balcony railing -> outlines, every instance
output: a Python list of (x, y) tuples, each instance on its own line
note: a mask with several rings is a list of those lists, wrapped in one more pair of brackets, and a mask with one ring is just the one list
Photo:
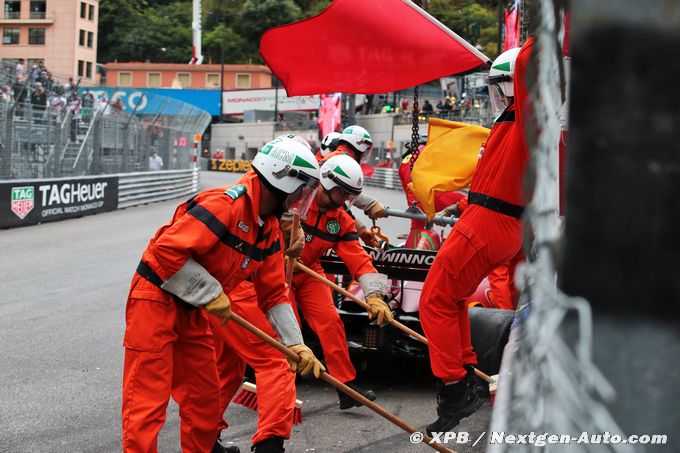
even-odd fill
[(5, 11), (4, 14), (4, 19), (20, 19), (20, 11)]
[(46, 12), (44, 11), (31, 11), (30, 14), (30, 19), (45, 19), (46, 17)]

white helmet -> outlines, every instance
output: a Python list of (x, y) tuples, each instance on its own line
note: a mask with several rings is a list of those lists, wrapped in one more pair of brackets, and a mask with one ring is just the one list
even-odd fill
[(322, 186), (332, 200), (335, 208), (341, 206), (343, 201), (350, 207), (358, 195), (362, 192), (363, 186), (363, 173), (360, 164), (347, 154), (334, 155), (322, 164), (320, 171), (320, 181)]
[(291, 134), (285, 134), (280, 136), (276, 138), (286, 138), (294, 140), (306, 146), (309, 150), (313, 152), (314, 151), (312, 146), (310, 145), (308, 141), (301, 137), (297, 135)]
[(259, 151), (252, 162), (252, 166), (262, 180), (274, 193), (278, 193), (283, 200), (282, 210), (295, 210), (303, 219), (315, 195), (319, 180), (319, 167), (313, 152), (301, 143), (294, 139), (283, 136), (275, 139), (263, 146)]
[(499, 55), (493, 63), (488, 76), (489, 93), (494, 110), (498, 112), (504, 109), (508, 106), (508, 98), (514, 96), (514, 92), (513, 83), (515, 64), (520, 48), (518, 47), (506, 51)]
[(344, 129), (338, 139), (339, 143), (345, 143), (353, 150), (362, 154), (362, 160), (369, 155), (373, 145), (372, 138), (369, 132), (365, 129), (357, 125), (353, 125)]
[(339, 140), (341, 133), (337, 132), (330, 132), (325, 136), (321, 142), (320, 148), (320, 152), (323, 157), (326, 157), (329, 153), (333, 151), (337, 148)]

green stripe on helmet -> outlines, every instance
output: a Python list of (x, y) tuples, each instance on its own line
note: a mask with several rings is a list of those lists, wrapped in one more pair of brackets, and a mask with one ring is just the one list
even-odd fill
[(295, 156), (295, 158), (292, 165), (308, 168), (315, 169), (316, 167), (299, 156)]
[(349, 177), (340, 166), (335, 166), (334, 170), (332, 171), (342, 176), (349, 178)]

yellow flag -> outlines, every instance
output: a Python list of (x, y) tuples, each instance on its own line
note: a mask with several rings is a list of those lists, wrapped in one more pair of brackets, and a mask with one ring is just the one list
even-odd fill
[(425, 147), (416, 161), (411, 174), (412, 181), (408, 186), (422, 204), (424, 212), (430, 219), (436, 214), (434, 197), (438, 193), (449, 192), (459, 190), (469, 185), (478, 160), (479, 150), (489, 134), (489, 129), (479, 126), (433, 118), (429, 120), (429, 126), (428, 139)]

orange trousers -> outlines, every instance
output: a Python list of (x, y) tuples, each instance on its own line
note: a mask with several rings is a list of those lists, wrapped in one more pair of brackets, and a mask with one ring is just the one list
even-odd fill
[(206, 313), (202, 309), (190, 308), (177, 304), (170, 296), (136, 274), (133, 280), (126, 308), (126, 323), (122, 399), (122, 446), (124, 452), (157, 452), (157, 438), (166, 418), (166, 409), (171, 395), (179, 406), (182, 452), (210, 452), (215, 443), (218, 432), (219, 410), (219, 382), (215, 361), (215, 352)]
[[(344, 383), (353, 380), (356, 376), (356, 371), (350, 360), (344, 326), (334, 305), (330, 288), (325, 284), (302, 272), (296, 272), (293, 277), (290, 296), (291, 300), (295, 303), (309, 325), (319, 338), (328, 371), (334, 377)], [(324, 275), (319, 265), (311, 267), (320, 274)]]
[(433, 374), (445, 382), (462, 380), (467, 374), (463, 366), (476, 364), (476, 357), (471, 346), (469, 321), (467, 309), (463, 299), (474, 293), (481, 281), (497, 267), (512, 258), (521, 247), (521, 224), (518, 220), (476, 205), (470, 205), (464, 212), (439, 251), (425, 281), (420, 301), (420, 317), (422, 326), (429, 343), (429, 354)]
[(494, 305), (496, 308), (512, 310), (515, 310), (519, 299), (519, 293), (514, 283), (516, 267), (518, 263), (524, 261), (524, 256), (521, 250), (507, 262), (502, 264), (496, 268), (489, 274), (488, 278)]
[[(292, 427), (296, 393), (295, 382), (295, 374), (291, 372), (286, 359), (282, 354), (232, 321), (221, 327), (219, 319), (210, 316), (211, 328), (214, 336), (217, 355), (217, 366), (220, 379), (220, 414), (224, 414), (230, 402), (241, 385), (246, 363), (255, 370), (257, 389), (258, 417), (258, 428), (252, 439), (253, 445), (272, 437), (290, 438)], [(257, 304), (257, 297), (252, 283), (244, 282), (228, 295), (232, 303), (232, 310), (263, 331), (276, 339), (276, 334)], [(220, 430), (228, 428), (228, 424), (223, 418), (218, 426)]]

